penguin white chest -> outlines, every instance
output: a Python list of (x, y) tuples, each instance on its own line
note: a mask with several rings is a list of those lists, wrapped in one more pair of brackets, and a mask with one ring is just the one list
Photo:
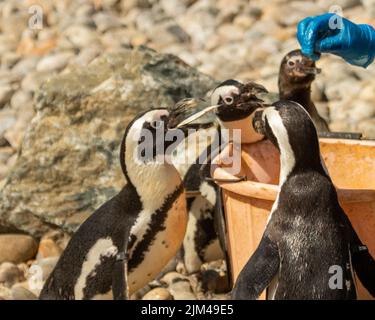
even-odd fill
[[(162, 226), (153, 224), (151, 216), (137, 220), (133, 235), (137, 238), (136, 242), (132, 248), (129, 261), (133, 259), (139, 259), (139, 255), (143, 255), (142, 259), (136, 267), (129, 271), (128, 277), (129, 293), (131, 294), (140, 289), (155, 278), (175, 255), (180, 248), (184, 238), (186, 230), (188, 217), (187, 212), (185, 195), (183, 191), (174, 202), (168, 211)], [(145, 231), (150, 230), (155, 227), (160, 228), (148, 245), (141, 252), (136, 249), (137, 245), (145, 236)]]
[(254, 129), (252, 124), (253, 118), (253, 114), (251, 114), (251, 115), (243, 119), (234, 121), (220, 121), (223, 128), (229, 130), (229, 139), (231, 142), (235, 138), (234, 135), (233, 130), (235, 129), (239, 129), (240, 131), (241, 139), (241, 143), (253, 143), (257, 141), (263, 140), (263, 136), (257, 133)]

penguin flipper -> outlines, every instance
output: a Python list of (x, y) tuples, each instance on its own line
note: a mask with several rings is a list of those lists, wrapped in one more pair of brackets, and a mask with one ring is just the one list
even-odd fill
[(267, 288), (279, 269), (280, 259), (277, 244), (271, 241), (271, 239), (267, 236), (264, 235), (258, 247), (254, 253), (241, 271), (236, 281), (232, 294), (232, 299), (237, 300), (253, 300), (257, 299), (264, 289)]
[(114, 266), (112, 276), (112, 291), (114, 300), (129, 300), (129, 295), (127, 273), (127, 264), (128, 262), (125, 253), (121, 252), (123, 253), (118, 254)]
[(356, 273), (362, 284), (374, 298), (375, 296), (375, 261), (369, 252), (368, 249), (362, 242), (358, 236), (345, 212), (342, 212), (342, 216), (349, 230), (350, 252), (352, 261), (353, 268)]
[(218, 237), (220, 245), (224, 253), (229, 278), (229, 282), (232, 284), (233, 280), (231, 276), (231, 266), (229, 262), (230, 261), (229, 256), (229, 250), (227, 240), (226, 221), (224, 211), (223, 197), (221, 188), (215, 185), (216, 195), (216, 200), (214, 214), (214, 224)]
[(367, 246), (365, 246), (359, 238), (357, 234), (348, 219), (352, 235), (350, 250), (351, 257), (353, 268), (357, 275), (363, 285), (374, 298), (375, 296), (375, 261), (369, 252)]
[(352, 249), (352, 263), (355, 271), (358, 277), (363, 285), (369, 292), (375, 298), (375, 261), (370, 254), (366, 246), (357, 246), (358, 249), (353, 252)]
[(112, 292), (114, 300), (129, 300), (128, 272), (128, 251), (130, 232), (130, 228), (126, 228), (125, 232), (123, 233), (121, 238), (123, 243), (121, 251), (117, 254), (116, 259), (113, 266), (112, 279)]

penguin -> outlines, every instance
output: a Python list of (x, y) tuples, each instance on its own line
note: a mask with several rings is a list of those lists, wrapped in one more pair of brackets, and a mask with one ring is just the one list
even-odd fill
[[(180, 174), (184, 184), (186, 197), (188, 214), (188, 222), (186, 232), (181, 250), (178, 257), (179, 267), (184, 273), (191, 274), (199, 271), (202, 264), (208, 262), (224, 258), (224, 252), (218, 237), (218, 232), (216, 224), (216, 219), (219, 210), (218, 201), (218, 187), (213, 181), (205, 179), (210, 175), (208, 166), (201, 170), (212, 150), (212, 146), (219, 144), (220, 134), (219, 128), (212, 118), (202, 119), (204, 120), (190, 125), (190, 129), (193, 129), (185, 140), (177, 146), (173, 153), (172, 162)], [(180, 101), (168, 109), (170, 113), (170, 119), (168, 124), (171, 128), (175, 126), (194, 110), (207, 106), (207, 101), (200, 99), (188, 98)]]
[(133, 293), (155, 278), (175, 255), (183, 241), (187, 224), (187, 211), (183, 183), (178, 172), (169, 159), (171, 149), (177, 143), (167, 128), (169, 114), (166, 109), (156, 109), (139, 114), (127, 127), (121, 144), (120, 161), (127, 183), (119, 193), (94, 212), (80, 227), (72, 238), (46, 282), (40, 294), (40, 299), (77, 299), (126, 299)]
[(327, 123), (319, 114), (311, 98), (311, 83), (315, 80), (315, 76), (321, 72), (320, 68), (316, 68), (315, 62), (302, 54), (301, 50), (297, 49), (290, 52), (282, 59), (280, 66), (278, 79), (279, 95), (280, 100), (289, 100), (297, 102), (305, 108), (312, 118), (318, 132), (328, 132), (330, 131)]
[(336, 190), (326, 170), (320, 154), (317, 132), (310, 116), (300, 104), (292, 101), (279, 101), (254, 115), (253, 128), (272, 142), (279, 149), (281, 164), (278, 196), (272, 208), (266, 227), (259, 245), (239, 274), (232, 292), (232, 299), (255, 299), (268, 287), (268, 299), (356, 299), (356, 293), (353, 273), (355, 271), (362, 283), (373, 296), (375, 296), (375, 263), (366, 246), (362, 243), (338, 201)]
[[(187, 191), (188, 224), (181, 252), (181, 257), (187, 274), (191, 274), (199, 271), (202, 264), (208, 262), (224, 258), (224, 252), (218, 237), (218, 231), (216, 225), (216, 221), (218, 206), (218, 186), (211, 180), (206, 179), (209, 175), (209, 167), (199, 162), (200, 157), (198, 157), (190, 163), (186, 171), (186, 166), (174, 163), (182, 177), (184, 182), (184, 186)], [(216, 127), (209, 130), (200, 129), (193, 136), (199, 136), (199, 139), (216, 132)], [(201, 154), (206, 154), (212, 151), (209, 144)], [(204, 167), (204, 171), (200, 172), (202, 167)], [(195, 147), (191, 146), (189, 149)]]
[[(202, 262), (215, 258), (221, 258), (223, 250), (228, 262), (228, 246), (226, 241), (225, 220), (224, 211), (221, 199), (221, 190), (210, 176), (210, 162), (228, 142), (233, 139), (233, 129), (241, 129), (241, 142), (254, 142), (264, 138), (254, 131), (250, 126), (254, 112), (258, 108), (263, 107), (264, 101), (256, 96), (269, 92), (262, 86), (253, 82), (244, 84), (238, 81), (230, 79), (221, 83), (212, 91), (210, 99), (211, 106), (203, 99), (185, 99), (176, 104), (171, 111), (171, 119), (169, 123), (172, 128), (178, 127), (182, 128), (187, 125), (191, 126), (194, 124), (198, 126), (208, 122), (218, 122), (217, 133), (219, 138), (213, 149), (211, 144), (205, 152), (209, 155), (206, 162), (198, 164), (196, 160), (194, 165), (184, 172), (180, 169), (184, 178), (186, 190), (193, 190), (204, 190), (202, 194), (210, 195), (215, 201), (206, 198), (206, 202), (199, 196), (193, 199), (188, 199), (189, 215), (189, 222), (182, 252), (186, 269), (189, 273), (197, 271)], [(215, 118), (206, 116), (215, 109)], [(227, 129), (228, 135), (221, 135), (223, 128)], [(202, 133), (198, 130), (197, 135), (202, 137)], [(212, 221), (214, 222), (215, 232), (213, 232)], [(183, 156), (183, 152), (178, 153)], [(204, 119), (199, 121), (200, 117)], [(216, 236), (218, 234), (218, 243)]]

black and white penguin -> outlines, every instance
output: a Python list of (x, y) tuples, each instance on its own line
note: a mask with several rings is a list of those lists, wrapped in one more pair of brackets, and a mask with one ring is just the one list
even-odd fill
[(320, 69), (317, 68), (314, 61), (302, 54), (301, 50), (297, 49), (290, 52), (283, 58), (280, 67), (278, 80), (279, 92), (279, 96), (280, 100), (289, 100), (297, 102), (305, 108), (312, 118), (318, 132), (330, 132), (327, 122), (319, 115), (314, 103), (311, 99), (311, 85), (315, 78), (316, 74), (320, 73)]
[[(214, 109), (216, 116), (210, 121), (219, 121), (219, 127), (214, 125), (208, 129), (201, 129), (196, 131), (196, 136), (200, 139), (206, 140), (207, 136), (218, 135), (214, 149), (211, 144), (204, 152), (209, 155), (206, 163), (202, 164), (195, 160), (195, 164), (185, 169), (176, 163), (175, 164), (184, 178), (186, 190), (199, 190), (200, 195), (187, 200), (190, 213), (188, 226), (183, 248), (183, 253), (185, 265), (188, 272), (197, 271), (203, 261), (208, 261), (222, 257), (222, 248), (226, 253), (227, 247), (225, 236), (225, 218), (223, 214), (223, 207), (221, 201), (221, 190), (210, 178), (210, 159), (214, 158), (227, 142), (233, 139), (233, 129), (241, 129), (241, 142), (254, 142), (264, 138), (251, 128), (252, 118), (255, 110), (263, 106), (263, 101), (256, 96), (268, 92), (262, 85), (251, 82), (244, 84), (235, 80), (226, 80), (217, 86), (211, 93), (210, 106), (203, 99), (186, 99), (175, 105), (172, 109), (174, 121), (170, 121), (171, 127), (183, 127), (194, 123), (201, 125), (199, 118), (203, 118)], [(175, 150), (184, 158), (183, 150)], [(228, 130), (225, 134), (221, 134), (223, 128)], [(193, 150), (195, 145), (190, 144)]]
[[(172, 161), (174, 165), (179, 172), (183, 180), (187, 198), (188, 222), (185, 236), (179, 258), (183, 263), (184, 271), (189, 274), (199, 271), (202, 264), (208, 262), (224, 258), (224, 253), (221, 247), (215, 220), (218, 215), (218, 186), (212, 181), (207, 181), (206, 178), (210, 175), (209, 170), (209, 166), (204, 166), (211, 152), (212, 148), (215, 144), (219, 145), (219, 129), (216, 123), (209, 118), (195, 125), (190, 125), (190, 134), (177, 147), (173, 153)], [(169, 108), (170, 114), (170, 118), (169, 125), (173, 127), (185, 118), (189, 111), (203, 108), (197, 104), (207, 105), (206, 101), (199, 99), (192, 99), (188, 98), (180, 101)], [(204, 165), (203, 172), (200, 171)]]
[(187, 223), (187, 215), (185, 195), (182, 181), (178, 172), (168, 159), (168, 153), (176, 142), (167, 135), (171, 132), (166, 128), (169, 114), (166, 109), (155, 109), (138, 115), (128, 126), (123, 137), (120, 156), (122, 169), (127, 181), (126, 185), (118, 194), (95, 211), (80, 227), (74, 235), (59, 260), (55, 268), (47, 280), (40, 294), (40, 299), (103, 299), (108, 298), (125, 299), (155, 278), (175, 255), (183, 242)]
[(362, 283), (373, 296), (375, 296), (375, 262), (355, 232), (349, 220), (339, 204), (335, 188), (321, 160), (317, 131), (310, 117), (300, 104), (289, 101), (278, 101), (272, 106), (256, 113), (253, 123), (255, 130), (266, 137), (279, 149), (281, 164), (279, 184), (280, 190), (271, 211), (269, 219), (259, 246), (241, 271), (232, 292), (232, 299), (256, 299), (268, 286), (268, 299), (356, 299), (356, 293), (353, 272), (355, 271)]
[[(192, 160), (188, 166), (180, 163), (176, 158), (174, 164), (182, 177), (187, 196), (187, 207), (189, 215), (188, 223), (181, 254), (187, 274), (190, 274), (199, 271), (202, 264), (208, 262), (224, 258), (224, 254), (219, 241), (215, 218), (217, 216), (216, 209), (217, 211), (218, 186), (212, 181), (204, 179), (209, 176), (209, 166), (199, 163), (199, 156), (196, 159)], [(212, 128), (212, 130), (202, 129), (193, 134), (201, 141), (206, 135), (215, 134), (216, 128)], [(211, 152), (210, 145), (201, 153)], [(204, 165), (204, 171), (202, 176), (201, 169)], [(179, 158), (184, 154), (181, 151)], [(189, 149), (194, 148), (192, 145)]]

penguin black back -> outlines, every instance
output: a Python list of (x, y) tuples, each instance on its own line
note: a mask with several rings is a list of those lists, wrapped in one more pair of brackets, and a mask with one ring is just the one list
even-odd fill
[[(356, 295), (352, 269), (356, 271), (365, 287), (374, 295), (375, 291), (375, 263), (366, 248), (360, 254), (358, 248), (365, 248), (353, 228), (349, 220), (339, 205), (335, 188), (321, 161), (317, 133), (311, 119), (301, 105), (290, 101), (279, 101), (271, 107), (259, 112), (255, 115), (253, 125), (256, 130), (267, 137), (280, 151), (281, 168), (279, 185), (280, 191), (272, 208), (268, 222), (260, 244), (241, 272), (236, 282), (232, 295), (233, 299), (256, 299), (268, 286), (268, 298), (275, 299), (354, 299)], [(332, 270), (339, 270), (340, 286), (333, 285)]]

